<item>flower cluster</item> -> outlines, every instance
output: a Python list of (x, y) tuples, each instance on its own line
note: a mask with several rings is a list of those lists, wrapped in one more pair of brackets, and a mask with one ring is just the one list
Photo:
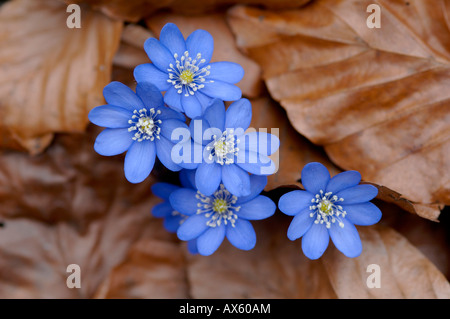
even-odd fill
[[(105, 128), (97, 137), (94, 146), (96, 152), (107, 157), (126, 152), (124, 163), (125, 178), (132, 183), (140, 183), (150, 175), (157, 159), (170, 171), (179, 171), (180, 186), (164, 183), (153, 184), (152, 191), (164, 201), (152, 209), (154, 216), (164, 218), (164, 227), (188, 243), (189, 252), (210, 255), (216, 251), (226, 237), (231, 244), (242, 250), (250, 250), (256, 245), (256, 234), (250, 221), (268, 218), (275, 213), (276, 205), (270, 198), (261, 194), (267, 183), (267, 176), (275, 173), (277, 168), (271, 156), (279, 149), (280, 141), (275, 135), (251, 129), (252, 109), (250, 101), (242, 97), (241, 90), (235, 85), (245, 76), (241, 65), (231, 62), (212, 62), (214, 40), (206, 30), (196, 30), (185, 39), (176, 25), (169, 23), (163, 27), (159, 39), (149, 38), (143, 46), (151, 61), (135, 67), (136, 91), (119, 82), (112, 82), (104, 88), (103, 94), (107, 104), (96, 107), (88, 114), (92, 123)], [(382, 215), (370, 201), (376, 194), (378, 189), (369, 185), (357, 185), (361, 178), (358, 172), (346, 172), (332, 178), (320, 163), (311, 163), (304, 168), (301, 179), (307, 191), (294, 191), (281, 196), (279, 207), (282, 212), (295, 216), (288, 231), (288, 237), (293, 240), (303, 236), (303, 250), (311, 260), (320, 257), (327, 246), (330, 236), (339, 250), (351, 258), (361, 253), (361, 243), (354, 225), (366, 225), (377, 222)], [(231, 102), (226, 109), (225, 102)]]

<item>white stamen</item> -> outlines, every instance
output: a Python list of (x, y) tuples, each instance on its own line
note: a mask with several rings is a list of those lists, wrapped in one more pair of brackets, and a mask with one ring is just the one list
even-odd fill
[(206, 148), (209, 151), (211, 151), (208, 157), (209, 160), (213, 160), (217, 163), (221, 165), (227, 164), (226, 165), (234, 163), (234, 157), (238, 155), (239, 148), (236, 146), (240, 141), (236, 139), (232, 129), (228, 131), (224, 131), (220, 137), (217, 137), (215, 134), (213, 137), (213, 141), (208, 144)]
[(134, 110), (132, 118), (127, 122), (131, 125), (128, 129), (129, 132), (136, 131), (132, 139), (136, 141), (140, 142), (144, 140), (148, 140), (153, 141), (155, 138), (160, 139), (159, 135), (161, 130), (159, 126), (163, 121), (157, 119), (157, 115), (161, 114), (161, 110), (155, 111), (154, 107), (149, 110), (143, 108), (138, 111)]
[(325, 192), (322, 190), (319, 191), (320, 194), (316, 194), (310, 203), (317, 203), (308, 207), (312, 211), (309, 216), (312, 218), (316, 216), (315, 224), (325, 224), (326, 228), (330, 229), (331, 224), (338, 223), (339, 227), (343, 228), (344, 224), (341, 218), (345, 218), (346, 214), (342, 206), (338, 205), (337, 206), (337, 202), (342, 202), (344, 199), (334, 195), (332, 197), (332, 192), (323, 193)]

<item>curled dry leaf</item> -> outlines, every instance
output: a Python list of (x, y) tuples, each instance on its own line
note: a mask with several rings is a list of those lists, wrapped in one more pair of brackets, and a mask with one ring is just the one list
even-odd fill
[[(339, 298), (381, 298), (432, 299), (436, 298), (445, 299), (450, 299), (450, 285), (442, 273), (418, 250), (401, 235), (391, 228), (376, 226), (360, 227), (358, 229), (363, 245), (363, 252), (359, 257), (352, 259), (346, 257), (335, 249), (330, 249), (324, 254), (323, 262), (329, 276), (332, 285)], [(376, 276), (376, 271), (380, 276), (380, 288), (369, 288), (367, 283), (372, 281), (371, 275)], [(379, 266), (376, 270), (368, 268), (369, 264)]]
[(0, 69), (2, 70), (0, 80), (0, 146), (24, 149), (34, 154), (40, 152), (51, 143), (53, 132), (74, 132), (84, 130), (88, 121), (87, 114), (92, 107), (103, 104), (102, 89), (110, 80), (112, 59), (118, 45), (123, 24), (83, 7), (82, 12), (81, 28), (69, 29), (65, 23), (69, 15), (64, 4), (55, 0), (38, 1), (24, 0), (13, 0), (0, 7)]
[(314, 2), (298, 10), (275, 12), (246, 7), (236, 7), (229, 11), (229, 22), (237, 38), (237, 43), (253, 59), (261, 65), (269, 92), (286, 110), (294, 128), (314, 143), (322, 145), (333, 162), (344, 169), (361, 171), (364, 179), (393, 189), (415, 204), (415, 210), (425, 217), (435, 219), (440, 214), (437, 205), (450, 204), (450, 160), (450, 99), (448, 87), (450, 76), (449, 30), (446, 18), (450, 11), (448, 1), (378, 1), (382, 14), (382, 28), (368, 29), (366, 8), (372, 1), (322, 1)]
[(236, 45), (234, 37), (226, 22), (224, 14), (215, 13), (202, 16), (193, 16), (193, 17), (171, 14), (162, 14), (153, 16), (146, 20), (150, 29), (159, 37), (160, 32), (164, 25), (169, 22), (175, 23), (179, 27), (185, 38), (190, 34), (197, 29), (203, 29), (211, 33), (214, 39), (214, 51), (211, 61), (228, 61), (240, 64), (244, 69), (245, 73), (244, 77), (237, 85), (242, 91), (244, 96), (252, 98), (257, 97), (262, 94), (263, 86), (261, 75), (261, 70), (258, 64), (248, 58), (239, 51)]

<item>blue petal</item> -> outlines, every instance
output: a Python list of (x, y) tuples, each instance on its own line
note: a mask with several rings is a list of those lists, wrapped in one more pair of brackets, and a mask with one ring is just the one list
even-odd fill
[(88, 116), (89, 120), (96, 125), (103, 127), (114, 128), (127, 128), (131, 126), (128, 122), (131, 118), (133, 114), (130, 110), (121, 107), (106, 105), (98, 106), (91, 110)]
[(342, 220), (344, 227), (342, 228), (336, 223), (332, 224), (329, 229), (329, 233), (332, 240), (337, 249), (341, 251), (344, 255), (350, 258), (356, 257), (360, 255), (362, 251), (362, 244), (359, 235), (355, 226), (344, 218)]
[(329, 240), (329, 236), (327, 228), (322, 224), (317, 224), (313, 223), (309, 230), (305, 234), (302, 239), (302, 249), (306, 257), (313, 260), (320, 258), (328, 247)]
[(210, 66), (210, 74), (207, 79), (219, 80), (225, 82), (231, 83), (233, 84), (241, 81), (244, 75), (244, 70), (241, 65), (233, 62), (214, 62), (209, 64)]
[(207, 230), (201, 235), (197, 239), (197, 249), (199, 254), (204, 256), (208, 256), (215, 252), (219, 247), (225, 238), (226, 228), (222, 223), (221, 225), (213, 228), (211, 227)]
[(204, 30), (199, 29), (190, 34), (186, 40), (186, 46), (190, 57), (195, 58), (198, 53), (201, 53), (201, 59), (205, 59), (205, 63), (209, 63), (211, 59), (213, 53), (214, 47), (214, 40), (210, 33)]
[(95, 151), (101, 155), (106, 156), (111, 156), (120, 154), (124, 152), (129, 149), (133, 142), (132, 138), (134, 133), (128, 132), (127, 128), (114, 129), (106, 128), (98, 135), (95, 141), (94, 147)]
[(182, 93), (181, 99), (181, 103), (184, 111), (186, 115), (190, 118), (194, 118), (202, 115), (202, 106), (197, 98), (193, 95), (186, 96)]
[(379, 190), (375, 186), (367, 184), (363, 184), (348, 188), (341, 191), (336, 194), (339, 198), (345, 199), (341, 203), (341, 205), (345, 205), (361, 203), (367, 202), (371, 200), (377, 196)]
[(212, 100), (209, 106), (206, 110), (203, 116), (204, 119), (207, 120), (211, 128), (216, 128), (223, 132), (225, 127), (225, 107), (223, 101), (222, 101), (218, 99), (213, 99), (215, 100)]
[(167, 168), (172, 171), (178, 171), (182, 169), (182, 167), (175, 163), (172, 158), (172, 148), (174, 144), (163, 136), (160, 136), (160, 139), (156, 139), (155, 141), (156, 147), (156, 153), (158, 158), (163, 165)]
[(211, 195), (216, 191), (219, 186), (222, 179), (221, 166), (215, 163), (211, 164), (201, 163), (198, 168), (196, 172), (195, 179), (195, 183), (199, 191), (203, 194), (207, 196)]
[(171, 193), (176, 190), (180, 188), (179, 186), (163, 182), (160, 182), (153, 185), (152, 184), (151, 190), (153, 194), (165, 200), (168, 200)]
[(136, 92), (139, 97), (140, 97), (144, 104), (147, 109), (155, 108), (164, 106), (164, 104), (163, 97), (159, 89), (154, 85), (149, 82), (142, 82), (137, 84), (136, 88)]
[(196, 238), (206, 231), (209, 227), (207, 224), (208, 219), (203, 214), (199, 215), (195, 214), (186, 219), (177, 230), (177, 235), (180, 240), (191, 240)]
[(196, 189), (195, 182), (195, 170), (183, 169), (182, 171), (181, 169), (179, 176), (181, 184), (183, 187), (188, 188)]
[(309, 163), (303, 168), (301, 175), (301, 179), (302, 183), (306, 190), (313, 194), (318, 194), (320, 190), (325, 191), (325, 190), (330, 179), (330, 175), (326, 167), (320, 163), (315, 162)]
[(278, 150), (280, 142), (277, 136), (264, 132), (250, 132), (239, 138), (240, 141), (238, 145), (238, 149), (243, 149), (269, 156)]
[(152, 209), (152, 214), (154, 217), (161, 218), (166, 217), (171, 215), (173, 211), (173, 209), (169, 202), (164, 202), (154, 206)]
[(166, 73), (170, 63), (175, 64), (175, 60), (168, 48), (167, 48), (156, 39), (154, 38), (150, 38), (145, 41), (144, 45), (144, 49), (152, 62), (159, 70)]
[(167, 139), (173, 143), (177, 142), (176, 141), (176, 140), (172, 141), (172, 131), (178, 128), (181, 128), (185, 130), (190, 133), (188, 126), (186, 125), (184, 121), (181, 121), (177, 119), (168, 118), (170, 119), (161, 120), (162, 123), (159, 124), (160, 130), (161, 128), (160, 134)]
[(203, 118), (194, 118), (190, 123), (189, 127), (190, 129), (190, 133), (192, 138), (195, 142), (197, 144), (206, 146), (208, 144), (212, 141), (212, 134), (218, 133), (222, 135), (222, 131), (218, 130), (215, 132), (213, 132), (217, 129), (212, 128), (207, 120)]
[(191, 254), (196, 254), (198, 253), (197, 244), (197, 240), (195, 239), (193, 240), (191, 240), (187, 242), (187, 246), (188, 250)]
[(125, 157), (124, 169), (125, 171), (125, 176), (128, 181), (132, 183), (137, 183), (141, 182), (147, 178), (151, 172), (155, 162), (156, 152), (154, 143), (149, 141), (145, 141), (139, 142), (135, 141), (131, 146), (128, 151)]
[(281, 212), (285, 213), (284, 214), (292, 216), (297, 214), (312, 205), (311, 201), (314, 197), (312, 194), (306, 191), (299, 190), (295, 190), (282, 195), (279, 201), (278, 206)]
[(155, 67), (153, 63), (147, 63), (145, 64), (141, 64), (135, 67), (133, 74), (135, 79), (138, 83), (145, 82), (149, 82), (153, 84), (161, 91), (167, 91), (173, 85), (167, 81), (169, 78), (168, 74), (159, 70), (159, 69)]
[(246, 196), (239, 197), (236, 203), (236, 205), (241, 205), (249, 201), (250, 201), (260, 194), (264, 189), (267, 183), (267, 178), (266, 176), (254, 175), (250, 175), (250, 194)]
[(184, 169), (191, 170), (195, 170), (199, 165), (202, 161), (202, 146), (193, 142), (192, 140), (182, 141), (175, 143), (171, 151), (171, 157), (174, 162), (178, 165)]
[(216, 80), (213, 82), (204, 81), (204, 86), (201, 90), (202, 93), (213, 98), (217, 98), (221, 100), (228, 101), (236, 101), (242, 97), (242, 92), (240, 88), (233, 84), (228, 83)]
[(204, 94), (203, 95), (199, 89), (194, 95), (198, 100), (200, 104), (202, 107), (202, 114), (204, 114), (204, 113), (208, 107), (209, 107), (212, 100), (212, 98)]
[(352, 224), (356, 225), (367, 226), (375, 224), (380, 221), (381, 217), (382, 217), (382, 213), (378, 207), (370, 202), (365, 203), (349, 205), (343, 205), (343, 210), (347, 213), (346, 217)]
[(259, 175), (270, 175), (275, 173), (277, 169), (275, 164), (272, 159), (265, 155), (254, 152), (246, 151), (240, 151), (236, 157), (236, 164), (243, 169), (248, 172), (252, 174)]
[(232, 103), (228, 108), (226, 112), (226, 116), (225, 127), (227, 129), (235, 129), (242, 128), (244, 132), (249, 126), (251, 121), (252, 115), (252, 109), (250, 101), (244, 98), (239, 100)]
[(177, 230), (181, 224), (182, 219), (183, 217), (179, 215), (171, 216), (173, 215), (171, 215), (164, 220), (163, 224), (166, 230), (172, 233), (176, 233)]
[(240, 205), (240, 209), (236, 213), (239, 218), (243, 218), (249, 220), (261, 220), (267, 218), (271, 216), (275, 213), (276, 207), (275, 203), (269, 198), (262, 195), (260, 195), (252, 200)]
[(181, 102), (181, 94), (177, 93), (177, 91), (172, 85), (167, 91), (164, 96), (164, 102), (170, 107), (179, 112), (183, 112), (183, 108)]
[(303, 236), (310, 228), (314, 222), (316, 218), (310, 216), (311, 210), (310, 212), (309, 208), (305, 208), (293, 218), (289, 226), (287, 233), (287, 237), (292, 241), (293, 241)]
[(233, 164), (227, 165), (222, 165), (222, 181), (226, 189), (234, 195), (238, 197), (242, 196), (246, 196), (250, 194), (250, 178), (249, 174), (239, 167)]
[(159, 107), (156, 109), (161, 111), (162, 112), (158, 115), (158, 119), (162, 120), (173, 119), (179, 120), (183, 122), (187, 121), (186, 120), (185, 116), (181, 113), (175, 110), (176, 109), (171, 109), (167, 107)]
[(329, 182), (326, 189), (326, 192), (331, 192), (335, 194), (340, 191), (357, 185), (360, 183), (361, 179), (361, 175), (359, 172), (355, 171), (346, 171), (341, 173), (340, 173), (333, 177)]
[(134, 111), (135, 109), (139, 109), (144, 107), (142, 100), (127, 86), (117, 81), (113, 81), (103, 88), (103, 94), (106, 101), (109, 105), (113, 105), (118, 106)]
[(172, 205), (173, 209), (179, 212), (184, 215), (192, 215), (197, 212), (199, 200), (196, 197), (197, 193), (195, 190), (187, 188), (181, 188), (176, 190), (170, 194), (169, 199), (171, 205)]
[(179, 29), (175, 24), (171, 23), (167, 23), (162, 29), (159, 37), (160, 41), (164, 46), (168, 48), (173, 56), (176, 52), (180, 57), (186, 50), (186, 44), (183, 36)]
[(238, 218), (235, 223), (235, 228), (229, 224), (226, 228), (226, 236), (230, 243), (237, 248), (243, 250), (250, 250), (254, 248), (256, 244), (256, 234), (252, 225), (248, 220)]

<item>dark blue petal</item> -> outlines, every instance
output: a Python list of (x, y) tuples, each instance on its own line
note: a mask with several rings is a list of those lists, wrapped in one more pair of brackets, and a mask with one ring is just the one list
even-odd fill
[(341, 205), (345, 205), (361, 203), (367, 202), (371, 200), (377, 196), (379, 190), (375, 186), (367, 184), (361, 184), (344, 190), (337, 193), (336, 195), (340, 198), (345, 199), (341, 203)]
[(221, 169), (220, 165), (215, 163), (209, 164), (205, 163), (201, 163), (198, 167), (195, 177), (195, 183), (199, 191), (206, 196), (212, 195), (218, 188), (222, 179)]
[(309, 209), (309, 206), (312, 205), (311, 201), (314, 197), (312, 194), (306, 191), (299, 190), (295, 190), (282, 195), (278, 204), (280, 211), (287, 215), (291, 216), (295, 215), (299, 213), (306, 208)]
[(186, 96), (182, 93), (181, 99), (181, 103), (184, 111), (186, 115), (190, 118), (194, 118), (202, 115), (202, 106), (197, 98), (193, 95)]
[(302, 183), (306, 190), (313, 194), (318, 194), (320, 190), (325, 191), (325, 190), (330, 179), (330, 175), (326, 167), (320, 163), (313, 162), (307, 164), (303, 169), (301, 175), (301, 179)]
[(329, 233), (332, 240), (337, 249), (341, 251), (344, 255), (350, 258), (356, 257), (360, 255), (362, 251), (362, 244), (359, 235), (355, 226), (344, 218), (341, 220), (345, 227), (341, 228), (337, 223), (333, 223), (329, 229)]
[(223, 101), (222, 101), (218, 99), (215, 99), (211, 101), (210, 105), (206, 110), (204, 113), (203, 118), (208, 121), (209, 124), (211, 128), (216, 128), (223, 132), (225, 128), (225, 107)]
[(287, 233), (287, 237), (292, 241), (293, 241), (303, 236), (310, 228), (314, 222), (316, 218), (310, 216), (311, 210), (310, 212), (309, 208), (305, 208), (293, 218), (289, 226)]
[(243, 218), (249, 220), (261, 220), (267, 218), (271, 216), (275, 213), (276, 207), (275, 203), (269, 198), (262, 195), (260, 195), (252, 200), (240, 205), (240, 209), (236, 213), (239, 218)]
[(236, 101), (242, 97), (242, 92), (240, 88), (233, 84), (228, 83), (216, 80), (213, 82), (208, 82), (208, 80), (204, 82), (204, 86), (201, 90), (202, 93), (213, 98), (217, 98), (224, 101)]
[(210, 64), (210, 74), (207, 79), (217, 80), (234, 84), (242, 80), (244, 74), (244, 70), (241, 65), (233, 62), (214, 62)]
[(168, 200), (171, 193), (176, 190), (180, 188), (179, 186), (163, 182), (159, 182), (159, 183), (154, 184), (151, 188), (152, 193), (157, 196), (165, 200)]
[(164, 218), (171, 215), (173, 211), (173, 209), (169, 202), (165, 202), (154, 205), (152, 209), (152, 215), (155, 217), (160, 218)]
[(278, 150), (280, 142), (277, 136), (264, 132), (251, 132), (246, 134), (243, 136), (239, 137), (240, 142), (238, 144), (238, 148), (243, 150), (247, 150), (269, 156)]
[(381, 220), (382, 214), (380, 210), (377, 206), (370, 202), (365, 203), (349, 205), (343, 205), (343, 210), (347, 213), (346, 217), (352, 224), (356, 225), (367, 226), (375, 224)]
[(147, 63), (145, 64), (141, 64), (135, 67), (133, 72), (135, 80), (139, 83), (144, 82), (149, 82), (153, 84), (161, 91), (167, 91), (173, 85), (166, 81), (170, 78), (166, 72), (161, 71), (156, 67), (155, 67), (153, 63)]
[(190, 57), (195, 58), (198, 53), (201, 53), (201, 59), (205, 59), (205, 63), (209, 63), (211, 59), (213, 53), (214, 47), (214, 40), (210, 33), (204, 30), (199, 29), (190, 34), (186, 40), (186, 46)]
[(195, 190), (187, 188), (181, 188), (176, 190), (170, 194), (169, 200), (171, 205), (172, 205), (173, 209), (179, 212), (184, 215), (193, 215), (197, 212), (198, 206), (200, 202), (196, 197), (197, 193)]
[(165, 219), (164, 220), (163, 224), (166, 230), (172, 233), (176, 233), (176, 232), (181, 224), (181, 222), (183, 219), (183, 217), (179, 215), (174, 215), (176, 216), (171, 215)]
[(228, 108), (226, 112), (226, 116), (225, 127), (227, 129), (236, 129), (241, 128), (245, 131), (249, 126), (251, 121), (252, 115), (252, 109), (250, 101), (244, 98), (239, 100), (232, 103)]
[(329, 236), (327, 228), (322, 224), (317, 224), (313, 223), (309, 230), (305, 234), (302, 239), (302, 249), (306, 257), (313, 260), (320, 258), (328, 247), (329, 240)]
[(160, 136), (160, 139), (155, 139), (156, 149), (156, 153), (158, 158), (163, 165), (167, 168), (172, 171), (178, 171), (182, 169), (182, 167), (175, 163), (172, 158), (172, 148), (174, 144), (163, 136)]
[(226, 228), (222, 223), (220, 226), (215, 227), (211, 227), (208, 229), (201, 235), (197, 239), (197, 249), (199, 254), (204, 256), (208, 256), (214, 253), (219, 247), (225, 238)]
[(96, 125), (104, 127), (113, 128), (127, 128), (131, 126), (128, 122), (133, 115), (131, 111), (127, 109), (121, 107), (106, 105), (98, 106), (91, 110), (88, 116), (89, 120)]
[(230, 243), (237, 248), (243, 250), (250, 250), (254, 248), (256, 244), (256, 234), (252, 225), (248, 220), (238, 218), (235, 223), (235, 228), (230, 223), (226, 228), (226, 236)]
[(248, 172), (252, 174), (261, 175), (269, 175), (274, 174), (277, 170), (276, 166), (272, 159), (265, 155), (256, 153), (257, 152), (243, 151), (241, 149), (236, 157), (236, 164), (243, 169)]
[(222, 165), (222, 181), (226, 189), (234, 195), (238, 197), (242, 196), (246, 196), (250, 194), (250, 178), (249, 174), (239, 167), (233, 164), (227, 165)]
[(159, 70), (166, 73), (170, 63), (175, 64), (175, 60), (168, 48), (167, 48), (156, 39), (154, 38), (150, 38), (145, 41), (144, 45), (144, 49), (152, 62)]
[(208, 219), (203, 214), (199, 215), (195, 214), (186, 219), (180, 226), (177, 231), (178, 238), (185, 241), (194, 239), (198, 237), (202, 234), (208, 229), (211, 228), (207, 224)]
[(137, 84), (136, 91), (137, 95), (140, 97), (144, 104), (147, 109), (163, 107), (164, 105), (163, 97), (159, 89), (154, 85), (149, 82), (142, 82)]
[(159, 37), (160, 41), (163, 45), (169, 49), (173, 56), (176, 52), (180, 57), (186, 50), (186, 44), (183, 36), (179, 29), (175, 24), (171, 23), (167, 23), (162, 29)]
[(195, 239), (188, 241), (187, 244), (188, 251), (192, 254), (194, 254), (194, 255), (198, 253), (197, 244), (197, 240)]
[(260, 194), (264, 189), (267, 183), (267, 178), (266, 176), (254, 175), (250, 175), (250, 194), (246, 196), (239, 197), (236, 203), (236, 205), (241, 205), (249, 201), (250, 201)]
[(183, 169), (182, 171), (181, 169), (179, 176), (181, 184), (183, 187), (188, 188), (196, 189), (195, 182), (195, 170)]
[(97, 137), (94, 146), (95, 151), (101, 155), (106, 156), (111, 156), (120, 154), (124, 152), (129, 149), (133, 142), (132, 138), (134, 133), (128, 132), (128, 128), (113, 129), (107, 128), (100, 133)]
[(146, 141), (139, 142), (135, 141), (131, 146), (128, 151), (125, 157), (125, 161), (124, 166), (125, 176), (128, 181), (132, 183), (139, 183), (149, 176), (154, 165), (156, 155), (155, 146), (154, 142)]
[(140, 109), (144, 107), (142, 100), (127, 86), (117, 81), (113, 81), (106, 86), (103, 90), (103, 94), (106, 101), (109, 105), (119, 106), (133, 111), (136, 109)]
[(340, 173), (333, 177), (329, 182), (326, 189), (326, 192), (331, 192), (335, 194), (340, 191), (357, 185), (360, 183), (361, 179), (361, 175), (359, 172), (355, 171), (346, 171), (341, 173)]
[(163, 123), (158, 124), (160, 128), (161, 129), (160, 134), (173, 143), (177, 143), (177, 140), (172, 141), (172, 133), (175, 129), (180, 128), (184, 129), (187, 132), (189, 132), (189, 129), (185, 122), (177, 119), (168, 118), (170, 119), (165, 119), (160, 121)]
[(172, 85), (167, 91), (164, 96), (164, 102), (170, 107), (179, 112), (183, 112), (184, 111), (181, 103), (181, 94), (177, 93), (177, 91)]

